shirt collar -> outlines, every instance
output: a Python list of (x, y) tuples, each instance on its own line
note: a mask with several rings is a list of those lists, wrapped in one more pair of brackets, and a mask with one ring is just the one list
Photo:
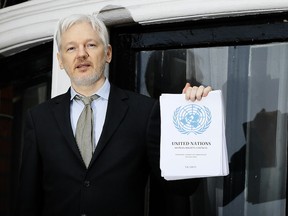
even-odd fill
[[(108, 79), (106, 78), (104, 83), (102, 87), (96, 92), (93, 94), (97, 94), (100, 98), (106, 99), (104, 100), (108, 100), (110, 91), (110, 83)], [(73, 87), (71, 85), (70, 92), (70, 96), (71, 94), (70, 100), (73, 100), (76, 95), (80, 93), (77, 93)]]

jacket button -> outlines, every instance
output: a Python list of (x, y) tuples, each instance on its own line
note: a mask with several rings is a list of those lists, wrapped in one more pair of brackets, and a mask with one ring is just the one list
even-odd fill
[[(89, 187), (90, 185), (90, 181), (84, 181), (84, 185), (85, 187)], [(86, 214), (82, 215), (82, 216), (86, 216), (84, 215)]]

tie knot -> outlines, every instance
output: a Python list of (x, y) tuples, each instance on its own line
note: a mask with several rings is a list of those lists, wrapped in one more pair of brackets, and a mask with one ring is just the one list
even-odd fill
[(87, 105), (91, 105), (92, 101), (98, 98), (99, 96), (95, 94), (95, 95), (90, 96), (86, 97), (78, 95), (76, 95), (76, 99), (77, 99), (81, 100), (84, 104), (86, 106)]

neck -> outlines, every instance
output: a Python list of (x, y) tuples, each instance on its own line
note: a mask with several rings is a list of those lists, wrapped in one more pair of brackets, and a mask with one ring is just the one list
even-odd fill
[(73, 89), (78, 93), (82, 95), (88, 97), (86, 96), (90, 96), (94, 94), (103, 86), (106, 79), (105, 77), (102, 79), (100, 79), (96, 82), (90, 85), (86, 86), (77, 86), (72, 84)]

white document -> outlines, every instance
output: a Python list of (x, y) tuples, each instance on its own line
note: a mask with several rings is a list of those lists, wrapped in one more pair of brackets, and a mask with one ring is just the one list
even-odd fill
[(220, 176), (224, 176), (229, 174), (227, 151), (225, 135), (225, 129), (222, 93), (220, 90), (210, 91), (207, 97), (203, 97), (200, 101), (187, 101), (184, 94), (162, 94), (160, 97), (161, 119), (161, 128), (160, 167), (163, 177), (167, 180), (172, 180), (194, 178)]

